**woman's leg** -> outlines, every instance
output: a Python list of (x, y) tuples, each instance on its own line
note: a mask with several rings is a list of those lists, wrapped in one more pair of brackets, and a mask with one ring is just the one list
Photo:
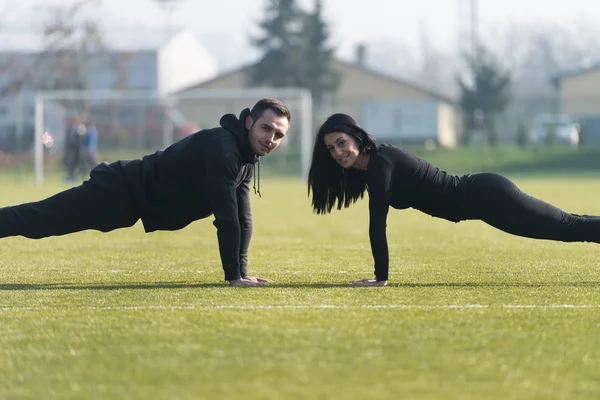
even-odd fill
[(103, 163), (94, 168), (90, 174), (90, 179), (84, 181), (82, 185), (66, 190), (44, 200), (10, 207), (0, 208), (0, 237), (19, 236), (35, 239), (68, 234), (90, 229), (106, 232), (119, 228), (134, 226), (139, 218), (139, 211), (135, 210), (133, 200), (128, 193), (119, 165)]
[(511, 234), (537, 239), (543, 239), (567, 242), (591, 242), (600, 243), (600, 217), (574, 214), (568, 213), (550, 204), (535, 198), (523, 192), (510, 180), (500, 175), (490, 173), (470, 174), (468, 185), (468, 206), (472, 219), (480, 219), (492, 226)]

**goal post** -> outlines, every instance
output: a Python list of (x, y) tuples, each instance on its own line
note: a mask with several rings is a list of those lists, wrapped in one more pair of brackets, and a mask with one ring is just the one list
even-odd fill
[(58, 151), (64, 151), (64, 136), (69, 124), (75, 121), (90, 120), (97, 126), (99, 148), (106, 150), (141, 150), (153, 151), (170, 145), (193, 131), (218, 126), (221, 115), (228, 113), (238, 114), (243, 108), (252, 107), (260, 98), (271, 97), (282, 100), (292, 112), (290, 134), (283, 140), (290, 141), (275, 153), (282, 163), (294, 159), (292, 169), (295, 175), (307, 178), (310, 162), (313, 132), (313, 104), (310, 90), (297, 88), (248, 88), (244, 89), (197, 89), (165, 96), (155, 91), (128, 90), (124, 91), (109, 90), (97, 91), (48, 91), (36, 93), (34, 107), (34, 168), (36, 185), (42, 185), (45, 177), (45, 157), (49, 125), (63, 139), (57, 140)]

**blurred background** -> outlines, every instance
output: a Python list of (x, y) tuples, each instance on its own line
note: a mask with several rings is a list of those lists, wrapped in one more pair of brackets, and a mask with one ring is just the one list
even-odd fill
[(595, 176), (600, 167), (600, 5), (589, 1), (489, 0), (354, 1), (350, 0), (212, 0), (0, 0), (0, 178), (41, 185), (44, 178), (80, 182), (97, 162), (143, 156), (201, 129), (216, 126), (222, 114), (239, 112), (267, 94), (282, 98), (292, 110), (292, 129), (281, 149), (264, 159), (265, 175), (305, 176), (313, 133), (330, 112), (351, 113), (379, 141), (402, 145), (452, 173), (493, 171), (511, 174), (571, 174)]

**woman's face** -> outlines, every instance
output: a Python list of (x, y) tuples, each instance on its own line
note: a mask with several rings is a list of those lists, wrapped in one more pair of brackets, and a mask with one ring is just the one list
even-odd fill
[(327, 149), (335, 161), (344, 168), (350, 168), (355, 164), (360, 154), (360, 150), (357, 141), (351, 136), (342, 132), (332, 132), (334, 133), (329, 133), (324, 136), (324, 142)]

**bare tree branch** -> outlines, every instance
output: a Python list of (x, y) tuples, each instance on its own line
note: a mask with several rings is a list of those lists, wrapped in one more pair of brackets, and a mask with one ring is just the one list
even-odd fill
[(32, 54), (16, 54), (0, 62), (0, 72), (9, 77), (7, 82), (0, 82), (0, 98), (25, 86), (35, 89), (47, 90), (66, 89), (85, 89), (88, 85), (88, 68), (94, 63), (94, 58), (101, 59), (108, 59), (109, 68), (115, 71), (116, 79), (116, 86), (125, 87), (128, 79), (127, 70), (123, 65), (130, 57), (112, 53), (105, 42), (103, 33), (98, 20), (91, 18), (85, 19), (80, 15), (88, 6), (100, 4), (100, 0), (81, 0), (71, 5), (65, 6), (60, 5), (48, 7), (38, 11), (44, 15), (41, 32), (43, 49), (39, 52)]

